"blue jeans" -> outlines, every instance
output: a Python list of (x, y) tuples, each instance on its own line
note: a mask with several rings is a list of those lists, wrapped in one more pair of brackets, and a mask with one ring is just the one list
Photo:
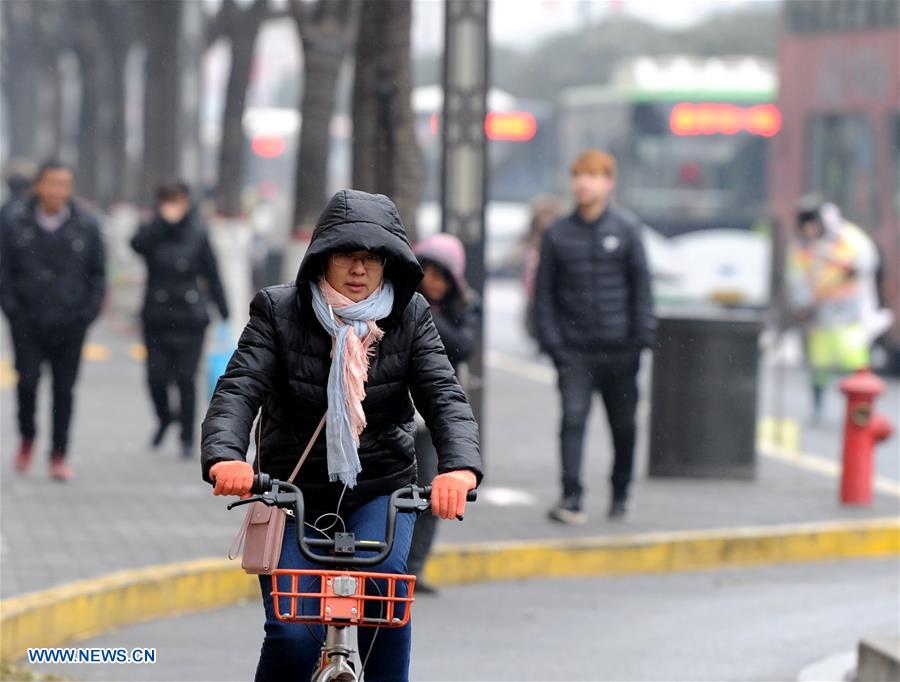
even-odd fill
[[(280, 622), (275, 616), (272, 595), (272, 576), (259, 576), (266, 616), (265, 634), (255, 678), (256, 682), (289, 682), (310, 680), (320, 657), (321, 644), (325, 637), (325, 626)], [(365, 678), (374, 681), (407, 681), (411, 644), (411, 622), (401, 628), (377, 628), (363, 627), (357, 629), (360, 658), (364, 661), (371, 647), (371, 654), (365, 669)], [(362, 506), (346, 519), (347, 530), (355, 533), (357, 540), (384, 540), (389, 497), (383, 495)], [(416, 516), (410, 513), (398, 513), (393, 550), (387, 559), (375, 567), (363, 569), (367, 571), (404, 574)], [(297, 546), (294, 519), (288, 516), (279, 567), (286, 569), (300, 569), (321, 568), (302, 557)], [(307, 599), (301, 604), (303, 613), (318, 612), (319, 600)], [(300, 591), (318, 591), (318, 579), (311, 578), (305, 583), (301, 580), (299, 587)], [(280, 578), (279, 590), (289, 591), (289, 578)], [(307, 527), (305, 532), (308, 537), (322, 536)], [(289, 609), (289, 599), (282, 598), (282, 611)], [(383, 594), (386, 590), (386, 583), (378, 581)], [(398, 596), (406, 593), (398, 586)], [(329, 525), (334, 517), (329, 517), (325, 525)], [(374, 609), (373, 615), (378, 615), (378, 605)], [(366, 591), (372, 590), (370, 581)]]

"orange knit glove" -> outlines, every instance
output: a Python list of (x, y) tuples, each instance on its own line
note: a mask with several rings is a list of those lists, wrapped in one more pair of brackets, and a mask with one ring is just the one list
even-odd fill
[(250, 491), (253, 481), (254, 471), (251, 465), (243, 461), (220, 461), (212, 466), (209, 471), (210, 477), (215, 483), (214, 495), (240, 495), (242, 499), (250, 496)]
[(433, 479), (431, 496), (432, 512), (435, 516), (445, 519), (452, 519), (463, 516), (465, 510), (467, 493), (476, 487), (477, 481), (475, 474), (469, 470), (457, 470), (438, 475)]

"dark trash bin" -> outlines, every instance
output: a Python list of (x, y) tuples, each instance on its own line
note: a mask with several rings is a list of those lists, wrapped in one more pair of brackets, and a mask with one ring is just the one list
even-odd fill
[(653, 361), (649, 456), (649, 475), (659, 477), (706, 477), (753, 478), (755, 474), (758, 366), (759, 362), (758, 336), (762, 328), (761, 312), (715, 308), (659, 311), (657, 339)]

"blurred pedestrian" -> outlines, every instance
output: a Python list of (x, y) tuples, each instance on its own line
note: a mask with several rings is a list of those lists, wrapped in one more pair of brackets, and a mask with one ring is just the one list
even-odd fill
[(21, 440), (15, 463), (16, 470), (24, 474), (30, 467), (36, 433), (35, 415), (37, 390), (43, 362), (50, 364), (53, 377), (53, 425), (50, 472), (52, 478), (63, 482), (72, 478), (72, 470), (66, 461), (74, 388), (80, 364), (82, 348), (87, 329), (100, 313), (105, 291), (105, 253), (97, 220), (73, 200), (73, 171), (58, 161), (48, 161), (41, 166), (35, 177), (32, 196), (12, 203), (3, 214), (0, 230), (0, 303), (11, 327), (17, 375), (18, 424)]
[[(811, 374), (812, 404), (812, 419), (817, 422), (821, 418), (826, 387), (835, 375), (868, 366), (870, 341), (884, 330), (884, 322), (878, 319), (875, 274), (878, 268), (878, 255), (873, 243), (859, 227), (843, 219), (838, 208), (817, 194), (803, 196), (797, 203), (797, 231), (788, 251), (788, 291), (794, 319), (805, 332), (807, 361)], [(878, 330), (867, 328), (869, 318)]]
[[(481, 306), (477, 293), (471, 290), (465, 279), (465, 252), (463, 244), (457, 237), (447, 234), (437, 234), (417, 244), (414, 251), (424, 271), (424, 277), (418, 289), (429, 303), (433, 320), (452, 366), (464, 389), (466, 381), (460, 375), (461, 364), (465, 362), (474, 349), (478, 327), (481, 323)], [(437, 518), (430, 514), (422, 514), (416, 521), (407, 566), (409, 573), (418, 576), (416, 591), (422, 593), (436, 593), (436, 589), (421, 577), (436, 534)], [(422, 421), (417, 420), (416, 453), (419, 481), (431, 481), (438, 473), (438, 456), (429, 431)]]
[(540, 251), (546, 232), (550, 227), (564, 212), (562, 203), (554, 197), (539, 197), (532, 202), (532, 218), (527, 236), (522, 271), (522, 282), (525, 293), (525, 316), (524, 323), (526, 331), (532, 338), (537, 338), (534, 304), (534, 287), (540, 260)]
[(571, 186), (578, 208), (552, 225), (544, 238), (535, 288), (536, 322), (539, 343), (556, 365), (562, 404), (561, 445), (562, 499), (548, 514), (553, 521), (570, 524), (586, 523), (587, 517), (582, 506), (583, 489), (581, 474), (584, 435), (593, 393), (598, 390), (604, 401), (614, 446), (609, 517), (618, 518), (625, 514), (632, 469), (636, 433), (635, 414), (638, 397), (637, 380), (641, 350), (652, 345), (655, 331), (650, 277), (641, 238), (641, 223), (633, 214), (609, 203), (615, 183), (616, 163), (614, 157), (600, 150), (588, 150), (579, 155), (571, 167)]
[[(147, 281), (141, 317), (147, 354), (147, 382), (159, 423), (151, 441), (153, 448), (159, 448), (169, 426), (176, 420), (180, 422), (182, 456), (191, 457), (195, 440), (196, 376), (206, 328), (210, 321), (207, 296), (211, 297), (224, 321), (228, 319), (229, 311), (214, 255), (203, 224), (192, 203), (189, 189), (182, 181), (164, 183), (157, 189), (157, 210), (152, 220), (141, 226), (130, 244), (147, 262)], [(179, 402), (176, 418), (170, 402), (170, 386), (177, 386)]]
[(0, 221), (5, 213), (10, 211), (15, 202), (27, 200), (30, 196), (34, 178), (34, 170), (30, 163), (24, 160), (16, 159), (8, 162), (5, 174), (5, 182), (7, 186), (7, 194), (3, 204), (0, 208)]

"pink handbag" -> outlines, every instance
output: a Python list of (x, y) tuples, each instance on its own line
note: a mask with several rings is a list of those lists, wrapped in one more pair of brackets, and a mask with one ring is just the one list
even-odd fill
[[(249, 508), (242, 524), (228, 552), (228, 559), (235, 559), (243, 544), (242, 567), (247, 574), (270, 575), (277, 569), (279, 563), (286, 520), (286, 513), (283, 509), (267, 505), (261, 502), (254, 502)], [(326, 416), (323, 417), (287, 481), (292, 484), (326, 422)], [(257, 434), (257, 462), (261, 455), (260, 446), (262, 427), (261, 424)]]

